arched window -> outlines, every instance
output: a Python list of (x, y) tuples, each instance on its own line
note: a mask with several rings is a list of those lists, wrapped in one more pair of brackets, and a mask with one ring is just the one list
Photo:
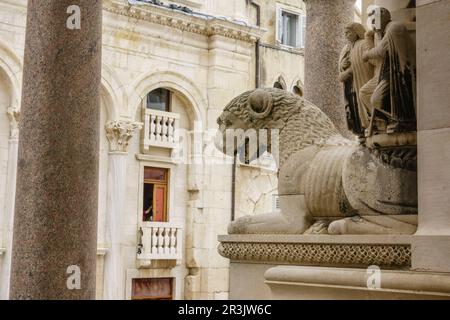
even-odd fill
[(149, 109), (157, 110), (161, 111), (170, 112), (171, 110), (171, 91), (167, 89), (162, 88), (158, 88), (158, 89), (151, 91), (147, 96), (147, 102), (146, 107)]

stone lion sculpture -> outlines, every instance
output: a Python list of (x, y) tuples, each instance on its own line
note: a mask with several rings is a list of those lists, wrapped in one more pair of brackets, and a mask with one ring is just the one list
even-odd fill
[[(219, 131), (215, 144), (220, 151), (237, 152), (240, 144), (226, 149), (226, 131), (230, 129), (279, 130), (278, 189), (280, 198), (281, 212), (243, 217), (231, 223), (228, 230), (230, 234), (272, 234), (276, 233), (297, 234), (413, 234), (417, 227), (417, 177), (414, 165), (414, 155), (402, 154), (383, 161), (376, 153), (363, 146), (340, 135), (331, 121), (318, 107), (298, 96), (282, 90), (270, 88), (245, 92), (231, 101), (226, 107), (218, 119)], [(269, 141), (265, 146), (269, 150), (274, 147)], [(244, 143), (242, 138), (238, 144)]]

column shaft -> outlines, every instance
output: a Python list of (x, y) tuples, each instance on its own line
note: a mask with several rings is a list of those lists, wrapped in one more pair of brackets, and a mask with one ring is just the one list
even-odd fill
[[(28, 0), (28, 6), (24, 61), (23, 85), (14, 230), (10, 299), (95, 299), (95, 288), (97, 233), (99, 117), (101, 66), (101, 33), (102, 0)], [(81, 29), (76, 29), (78, 16), (81, 20)]]
[(109, 157), (108, 172), (108, 196), (106, 216), (106, 239), (109, 249), (105, 258), (104, 287), (103, 298), (106, 300), (118, 300), (124, 298), (123, 288), (124, 278), (124, 274), (121, 261), (120, 242), (121, 244), (121, 232), (123, 209), (123, 204), (125, 199), (126, 185), (126, 173), (127, 153), (110, 153)]
[(351, 135), (347, 128), (346, 117), (343, 100), (343, 92), (342, 85), (338, 79), (339, 74), (338, 69), (339, 56), (346, 43), (344, 32), (344, 28), (347, 24), (352, 22), (354, 17), (354, 0), (305, 0), (306, 4), (307, 24), (305, 52), (305, 98), (315, 104), (329, 116), (341, 133), (347, 136)]
[(108, 160), (108, 184), (107, 199), (106, 222), (105, 230), (108, 249), (105, 259), (104, 283), (103, 300), (117, 300), (124, 299), (125, 291), (124, 293), (125, 273), (122, 264), (121, 253), (122, 217), (124, 214), (124, 204), (126, 192), (127, 171), (127, 150), (130, 139), (133, 137), (134, 133), (142, 128), (142, 123), (137, 123), (125, 120), (119, 120), (115, 121), (108, 121), (105, 127), (110, 149)]

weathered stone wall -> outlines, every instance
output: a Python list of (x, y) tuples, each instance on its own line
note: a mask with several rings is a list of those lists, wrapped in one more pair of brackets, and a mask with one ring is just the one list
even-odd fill
[(247, 215), (258, 214), (263, 214), (273, 212), (274, 208), (274, 196), (277, 195), (278, 185), (278, 180), (276, 174), (273, 170), (250, 165), (240, 165), (238, 168), (236, 180), (236, 213), (235, 218), (239, 218)]

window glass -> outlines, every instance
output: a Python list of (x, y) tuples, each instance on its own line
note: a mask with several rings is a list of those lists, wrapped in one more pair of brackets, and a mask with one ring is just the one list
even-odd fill
[(283, 31), (281, 37), (281, 43), (286, 45), (293, 46), (293, 47), (297, 46), (297, 42), (298, 20), (298, 15), (293, 14), (286, 12), (282, 11), (282, 19)]
[(162, 88), (161, 88), (154, 90), (147, 95), (147, 108), (161, 111), (170, 112), (170, 91), (166, 89)]

